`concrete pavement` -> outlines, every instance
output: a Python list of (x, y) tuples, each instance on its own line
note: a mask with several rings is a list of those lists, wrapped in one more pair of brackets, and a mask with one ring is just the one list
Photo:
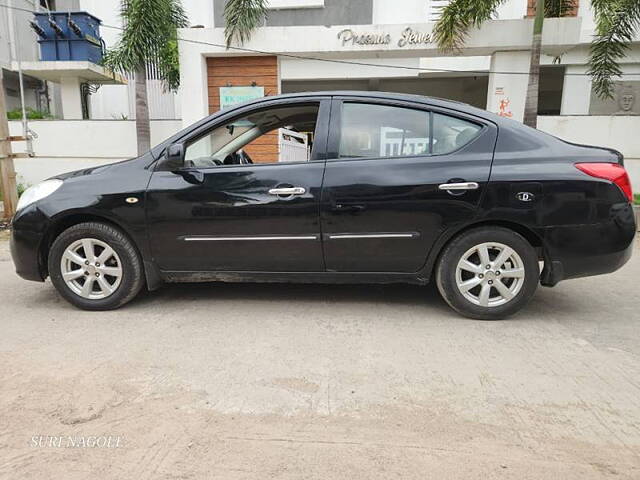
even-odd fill
[[(173, 285), (143, 296), (117, 312), (90, 313), (77, 310), (58, 297), (50, 282), (40, 284), (23, 281), (14, 274), (6, 240), (0, 242), (0, 478), (129, 478), (142, 479), (387, 478), (640, 479), (640, 248), (627, 266), (615, 274), (565, 282), (552, 289), (540, 288), (528, 309), (509, 321), (481, 322), (461, 318), (447, 308), (434, 289), (415, 286), (348, 286), (213, 284)], [(48, 436), (81, 438), (110, 435), (121, 440), (115, 448), (46, 445)]]

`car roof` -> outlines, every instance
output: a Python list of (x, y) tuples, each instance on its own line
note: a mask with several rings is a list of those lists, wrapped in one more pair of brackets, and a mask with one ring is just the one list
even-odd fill
[(436, 97), (402, 93), (381, 91), (343, 90), (333, 90), (331, 91), (317, 91), (290, 93), (264, 97), (248, 103), (258, 103), (275, 99), (296, 99), (308, 97), (332, 96), (333, 97), (354, 97), (389, 100), (397, 100), (418, 103), (446, 108), (474, 115), (493, 120), (494, 115), (486, 111), (462, 102)]

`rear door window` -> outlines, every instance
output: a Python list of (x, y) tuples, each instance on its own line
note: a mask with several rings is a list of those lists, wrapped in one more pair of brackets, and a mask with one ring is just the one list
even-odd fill
[(482, 128), (480, 125), (459, 118), (437, 113), (433, 113), (433, 137), (432, 154), (445, 154), (450, 153), (461, 148), (478, 136)]
[(343, 103), (339, 151), (339, 158), (361, 158), (402, 157), (410, 155), (428, 155), (430, 148), (430, 112), (393, 106), (358, 103)]
[(386, 105), (344, 102), (342, 108), (339, 148), (339, 158), (399, 158), (411, 156), (448, 154), (465, 146), (480, 134), (482, 126), (473, 122), (445, 114), (410, 108)]

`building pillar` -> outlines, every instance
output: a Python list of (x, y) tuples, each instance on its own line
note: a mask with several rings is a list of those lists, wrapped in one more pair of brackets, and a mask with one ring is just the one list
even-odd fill
[(491, 58), (487, 97), (487, 110), (502, 116), (508, 117), (521, 122), (523, 121), (530, 63), (530, 51), (514, 51), (512, 52), (495, 52)]
[(192, 44), (185, 42), (180, 42), (180, 92), (179, 97), (181, 104), (180, 110), (181, 114), (183, 127), (187, 127), (209, 115), (208, 94), (208, 75), (207, 58), (196, 49), (202, 45)]
[(565, 69), (561, 106), (561, 115), (587, 115), (589, 112), (592, 84), (590, 76), (586, 75), (587, 65), (568, 65)]
[(61, 79), (60, 85), (60, 89), (62, 104), (62, 113), (64, 119), (83, 119), (81, 98), (80, 79), (77, 77), (65, 77)]

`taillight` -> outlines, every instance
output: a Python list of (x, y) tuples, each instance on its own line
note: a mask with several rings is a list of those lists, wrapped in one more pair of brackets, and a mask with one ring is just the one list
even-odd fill
[(631, 203), (633, 200), (632, 187), (627, 173), (624, 167), (616, 163), (576, 163), (575, 167), (582, 171), (590, 176), (609, 180), (616, 184)]

